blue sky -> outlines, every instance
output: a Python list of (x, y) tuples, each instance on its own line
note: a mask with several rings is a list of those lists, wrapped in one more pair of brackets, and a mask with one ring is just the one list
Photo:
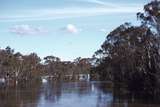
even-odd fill
[(121, 24), (125, 22), (131, 22), (134, 24), (138, 24), (136, 17), (136, 12), (143, 11), (143, 5), (149, 2), (149, 0), (103, 0), (0, 0), (0, 47), (4, 48), (8, 46), (24, 54), (28, 54), (32, 52), (36, 52), (41, 58), (48, 55), (52, 55), (60, 57), (63, 60), (72, 60), (78, 57), (91, 57), (96, 50), (99, 49), (105, 38), (109, 32)]

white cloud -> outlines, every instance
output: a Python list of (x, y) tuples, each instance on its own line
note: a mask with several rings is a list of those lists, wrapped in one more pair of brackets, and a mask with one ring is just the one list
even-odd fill
[(67, 32), (71, 33), (75, 33), (73, 34), (78, 33), (78, 30), (75, 25), (71, 24), (68, 24), (66, 27)]
[(82, 29), (78, 29), (74, 24), (67, 24), (66, 26), (60, 29), (62, 32), (67, 33), (76, 34), (80, 32), (81, 30)]
[(49, 32), (47, 30), (41, 27), (34, 27), (30, 25), (24, 24), (26, 25), (16, 25), (12, 26), (9, 30), (12, 34), (13, 33), (20, 35), (39, 35)]

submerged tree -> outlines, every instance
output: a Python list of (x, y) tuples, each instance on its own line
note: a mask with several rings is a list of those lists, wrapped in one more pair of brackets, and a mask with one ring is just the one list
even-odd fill
[(99, 73), (101, 81), (102, 80), (112, 80), (114, 84), (121, 83), (128, 89), (131, 91), (152, 94), (152, 95), (159, 92), (160, 86), (159, 88), (160, 82), (160, 30), (160, 1), (155, 0), (148, 4), (144, 6), (145, 13), (138, 13), (137, 16), (141, 20), (142, 24), (141, 26), (133, 26), (129, 23), (126, 23), (120, 26), (114, 30), (108, 35), (107, 36), (105, 41), (102, 45), (100, 50), (94, 54), (98, 55), (102, 56), (101, 60), (99, 60), (99, 64), (93, 69)]
[(105, 41), (102, 46), (102, 48), (104, 55), (105, 55), (103, 60), (95, 69), (99, 71), (100, 76), (102, 80), (108, 79), (112, 80), (115, 84), (120, 83), (124, 84), (124, 86), (133, 91), (154, 93), (157, 88), (159, 82), (160, 74), (160, 59), (159, 48), (160, 44), (159, 40), (151, 31), (148, 27), (141, 26), (137, 27), (131, 26), (129, 23), (122, 25), (117, 28), (108, 35)]

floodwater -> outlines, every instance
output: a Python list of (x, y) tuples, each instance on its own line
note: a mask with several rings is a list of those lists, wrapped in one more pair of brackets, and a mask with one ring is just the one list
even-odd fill
[(24, 86), (8, 87), (2, 87), (0, 90), (0, 107), (160, 107), (160, 105), (158, 104), (154, 104), (146, 102), (140, 102), (135, 100), (131, 101), (125, 98), (122, 98), (116, 95), (108, 82), (52, 82), (48, 83), (41, 83), (43, 84), (37, 83)]

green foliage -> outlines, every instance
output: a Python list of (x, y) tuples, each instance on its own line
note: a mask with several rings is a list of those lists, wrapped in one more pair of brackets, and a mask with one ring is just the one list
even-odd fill
[(126, 23), (118, 27), (114, 30), (108, 35), (107, 36), (105, 41), (102, 45), (100, 50), (94, 54), (98, 55), (102, 57), (99, 57), (99, 63), (93, 70), (93, 71), (97, 71), (99, 75), (101, 80), (112, 80), (115, 85), (118, 84), (123, 84), (122, 86), (131, 91), (150, 94), (152, 95), (159, 92), (160, 88), (159, 86), (160, 84), (160, 35), (159, 37), (160, 29), (160, 2), (158, 1), (154, 1), (144, 6), (145, 13), (139, 13), (137, 14), (138, 18), (140, 18), (142, 22), (142, 26), (133, 26), (129, 23)]

